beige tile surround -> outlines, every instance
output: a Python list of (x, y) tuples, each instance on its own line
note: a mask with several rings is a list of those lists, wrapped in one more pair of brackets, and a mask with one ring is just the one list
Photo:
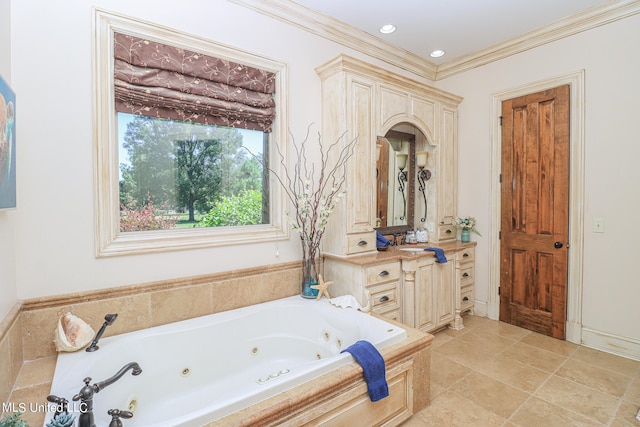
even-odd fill
[[(69, 311), (86, 321), (97, 331), (102, 324), (106, 313), (118, 313), (118, 320), (105, 331), (105, 337), (273, 300), (297, 294), (301, 275), (300, 263), (291, 262), (199, 276), (148, 283), (73, 294), (33, 299), (17, 303), (0, 323), (0, 402), (45, 402), (55, 367), (56, 351), (53, 343), (54, 329), (60, 316)], [(32, 425), (42, 425), (44, 414), (25, 414), (24, 418)]]

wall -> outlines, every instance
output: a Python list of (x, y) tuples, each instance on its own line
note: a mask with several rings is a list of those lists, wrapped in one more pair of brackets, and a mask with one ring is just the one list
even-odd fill
[(20, 94), (20, 169), (19, 173), (20, 215), (16, 220), (16, 251), (18, 296), (26, 299), (245, 268), (260, 265), (268, 265), (300, 259), (299, 242), (293, 234), (288, 242), (258, 244), (98, 259), (94, 255), (94, 202), (92, 122), (93, 95), (91, 78), (92, 66), (92, 6), (146, 20), (287, 63), (289, 68), (289, 121), (291, 133), (302, 139), (309, 123), (316, 122), (315, 132), (320, 130), (320, 81), (314, 69), (343, 52), (378, 65), (382, 65), (360, 53), (345, 48), (286, 24), (223, 0), (205, 1), (108, 0), (96, 1), (78, 0), (56, 4), (42, 0), (28, 2), (13, 1), (13, 63), (15, 88)]
[[(0, 296), (0, 321), (7, 314), (15, 302), (17, 297), (16, 276), (15, 251), (15, 235), (14, 233), (16, 217), (16, 210), (0, 210)], [(11, 74), (11, 24), (10, 20), (11, 14), (11, 2), (8, 0), (0, 0), (0, 75), (10, 86), (12, 85)], [(17, 96), (16, 103), (18, 107), (21, 100)]]
[[(585, 70), (585, 123), (584, 278), (582, 298), (582, 338), (585, 344), (610, 350), (605, 341), (622, 343), (633, 350), (633, 357), (640, 358), (640, 313), (637, 309), (640, 291), (635, 271), (638, 253), (633, 235), (635, 213), (640, 211), (640, 200), (637, 184), (640, 180), (640, 170), (637, 166), (640, 149), (637, 138), (640, 89), (637, 79), (637, 70), (640, 66), (640, 53), (637, 48), (637, 41), (640, 37), (640, 14), (519, 54), (438, 82), (436, 86), (465, 97), (459, 109), (459, 214), (477, 216), (481, 232), (488, 233), (490, 220), (490, 172), (492, 117), (492, 95), (537, 81)], [(477, 238), (476, 299), (487, 303), (489, 295), (489, 255), (488, 238)], [(593, 218), (604, 218), (606, 231), (600, 235), (591, 231)]]

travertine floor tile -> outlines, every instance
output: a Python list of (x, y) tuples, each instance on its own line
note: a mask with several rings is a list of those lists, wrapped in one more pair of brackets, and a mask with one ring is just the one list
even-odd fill
[(542, 349), (565, 356), (569, 356), (574, 353), (579, 346), (569, 342), (538, 334), (528, 334), (519, 341), (533, 346)]
[(626, 392), (624, 395), (624, 401), (640, 406), (640, 376), (636, 376), (632, 381), (628, 387)]
[(640, 420), (635, 419), (639, 409), (638, 405), (633, 405), (626, 402), (623, 402), (615, 416), (614, 420), (611, 425), (611, 427), (635, 427), (640, 426)]
[(572, 381), (554, 375), (536, 391), (534, 395), (546, 401), (583, 415), (604, 424), (608, 423), (616, 413), (619, 403), (619, 399), (610, 395), (582, 385)]
[(471, 401), (451, 392), (447, 392), (432, 400), (431, 405), (424, 409), (404, 424), (403, 427), (416, 427), (421, 426), (425, 427), (466, 426), (480, 426), (484, 427), (501, 426), (505, 420), (494, 413)]
[(495, 356), (491, 351), (483, 351), (482, 349), (478, 349), (471, 345), (460, 341), (456, 339), (433, 349), (433, 353), (438, 353), (462, 365), (472, 368), (485, 361)]
[(620, 398), (625, 392), (628, 386), (631, 381), (630, 377), (577, 360), (573, 358), (569, 358), (559, 369), (556, 374), (561, 377), (572, 380), (579, 383)]
[(432, 353), (431, 366), (431, 380), (432, 388), (434, 384), (439, 385), (445, 389), (453, 385), (462, 379), (470, 373), (471, 369), (451, 360), (448, 358), (436, 353)]
[(567, 359), (566, 356), (559, 355), (521, 342), (518, 342), (501, 353), (502, 356), (512, 358), (533, 367), (549, 372), (554, 372)]
[(542, 426), (547, 427), (596, 427), (605, 425), (563, 408), (537, 398), (533, 397), (522, 405), (510, 419), (512, 423), (520, 427), (538, 427)]
[(514, 411), (530, 396), (524, 392), (478, 372), (474, 372), (467, 376), (463, 381), (459, 382), (450, 388), (450, 391), (465, 397), (486, 409), (504, 418), (509, 418)]
[(525, 392), (533, 393), (551, 374), (550, 373), (536, 368), (521, 362), (516, 359), (500, 355), (481, 364), (477, 368), (478, 371), (490, 377), (498, 380)]
[(579, 346), (571, 357), (578, 360), (628, 376), (635, 376), (640, 370), (640, 362), (601, 351), (582, 346)]

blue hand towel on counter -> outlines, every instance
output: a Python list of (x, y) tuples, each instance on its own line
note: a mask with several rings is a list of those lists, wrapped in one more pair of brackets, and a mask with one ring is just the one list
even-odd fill
[(388, 385), (386, 381), (386, 372), (385, 363), (383, 357), (373, 345), (367, 341), (360, 340), (341, 352), (349, 352), (362, 367), (364, 378), (367, 384), (368, 391), (371, 401), (375, 402), (388, 396), (389, 394)]
[(382, 234), (377, 231), (376, 230), (377, 243), (377, 247), (385, 247), (389, 245), (390, 243), (391, 242), (382, 235)]
[(439, 248), (426, 248), (423, 250), (428, 251), (433, 251), (435, 254), (438, 263), (446, 263), (447, 259), (445, 255), (443, 250)]

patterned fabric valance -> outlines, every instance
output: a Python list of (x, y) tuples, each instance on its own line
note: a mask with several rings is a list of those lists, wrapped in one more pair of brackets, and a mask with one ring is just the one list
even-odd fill
[(270, 132), (275, 115), (275, 74), (255, 68), (153, 41), (114, 32), (115, 80), (115, 111), (148, 116)]

